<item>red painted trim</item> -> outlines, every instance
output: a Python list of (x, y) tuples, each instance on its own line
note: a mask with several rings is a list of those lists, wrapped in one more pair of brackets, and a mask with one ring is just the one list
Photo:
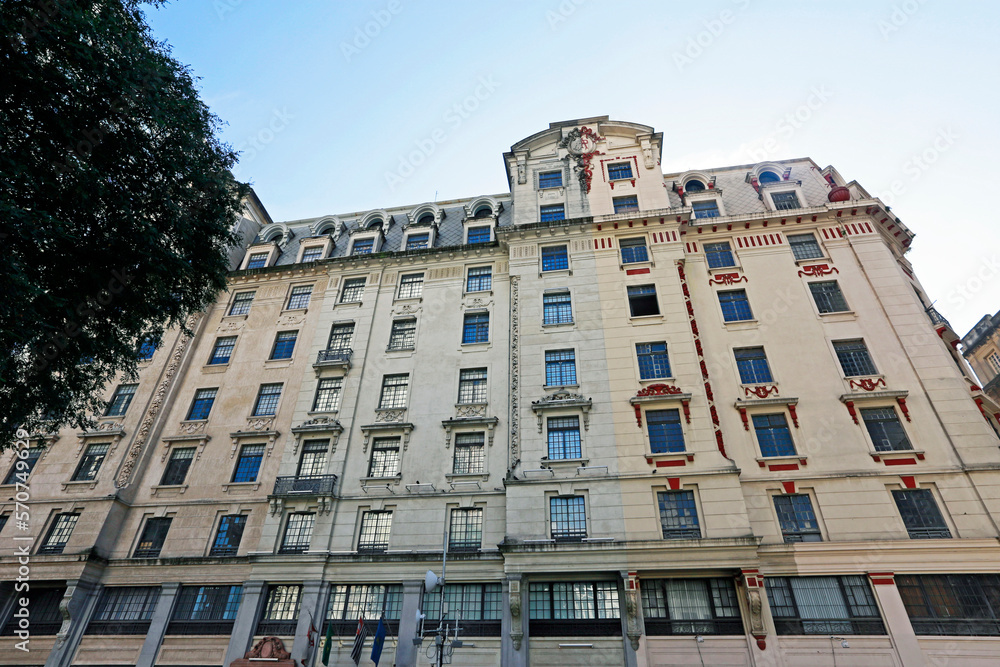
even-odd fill
[(687, 465), (685, 459), (677, 459), (679, 460), (674, 460), (656, 461), (656, 467), (678, 467)]
[(799, 470), (799, 465), (796, 463), (792, 463), (788, 464), (768, 464), (768, 471), (782, 471)]
[(917, 488), (914, 476), (901, 476), (900, 478), (905, 488), (909, 489), (913, 489)]
[(680, 490), (680, 478), (676, 477), (668, 478), (668, 485), (671, 490)]
[(651, 272), (649, 268), (642, 268), (640, 269), (630, 269), (626, 270), (626, 274), (629, 275), (647, 274)]
[(796, 491), (796, 486), (794, 481), (787, 481), (781, 483), (785, 494), (794, 494)]
[(871, 583), (874, 585), (895, 585), (894, 578), (871, 578)]
[(916, 465), (917, 462), (916, 459), (910, 458), (904, 459), (892, 459), (884, 460), (884, 464), (887, 466), (904, 465)]

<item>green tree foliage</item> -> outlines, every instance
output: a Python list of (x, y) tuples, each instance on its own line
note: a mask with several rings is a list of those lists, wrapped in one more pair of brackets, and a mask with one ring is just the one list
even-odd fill
[(183, 324), (189, 314), (205, 308), (224, 287), (228, 267), (226, 249), (238, 241), (231, 230), (249, 186), (235, 182), (230, 172), (237, 155), (216, 137), (220, 122), (199, 98), (189, 69), (171, 57), (168, 46), (154, 40), (137, 1), (5, 0), (0, 4), (0, 248), (0, 446), (10, 444), (18, 424), (33, 430), (61, 425), (87, 426), (87, 414), (101, 413), (103, 388), (117, 376), (135, 374), (137, 351), (146, 336), (158, 341), (167, 327)]

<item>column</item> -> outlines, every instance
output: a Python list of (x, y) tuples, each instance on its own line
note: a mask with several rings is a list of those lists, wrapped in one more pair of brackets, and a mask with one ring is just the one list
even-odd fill
[(168, 624), (171, 616), (180, 586), (180, 582), (171, 582), (162, 584), (160, 595), (155, 608), (148, 631), (139, 656), (136, 663), (136, 667), (153, 667)]
[(869, 572), (868, 576), (870, 580), (888, 632), (902, 664), (906, 667), (924, 667), (925, 663), (924, 656), (920, 647), (894, 580), (894, 572)]
[(625, 663), (626, 667), (638, 667), (638, 656), (637, 652), (640, 646), (642, 623), (642, 613), (639, 592), (639, 582), (637, 572), (621, 571), (620, 603), (624, 648)]
[[(293, 644), (290, 650), (292, 660), (298, 665), (309, 664), (308, 660), (314, 655), (319, 642), (323, 616), (319, 610), (323, 582), (319, 580), (303, 581), (300, 607)], [(316, 630), (312, 638), (314, 646), (309, 646), (310, 632), (312, 628)]]
[(235, 660), (242, 658), (246, 652), (250, 649), (257, 620), (258, 613), (264, 601), (266, 586), (264, 581), (249, 581), (243, 583), (243, 597), (235, 621), (228, 648), (225, 657), (223, 667), (227, 667)]
[(423, 581), (402, 581), (403, 594), (398, 634), (398, 646), (396, 650), (396, 667), (413, 667), (416, 663), (418, 647), (413, 642), (418, 629), (416, 615), (419, 608), (423, 586)]
[[(57, 635), (56, 642), (45, 663), (45, 667), (69, 667), (82, 637), (83, 632), (95, 607), (100, 587), (92, 582), (83, 580), (67, 580), (67, 588), (60, 606), (65, 609), (68, 616), (69, 623), (67, 625), (65, 612), (62, 627)], [(18, 594), (12, 593), (11, 603)]]
[(509, 574), (502, 584), (502, 593), (506, 602), (503, 607), (503, 612), (501, 630), (501, 658), (503, 667), (527, 667), (527, 646), (528, 642), (527, 621), (527, 610), (522, 592), (522, 586), (527, 586), (521, 574)]

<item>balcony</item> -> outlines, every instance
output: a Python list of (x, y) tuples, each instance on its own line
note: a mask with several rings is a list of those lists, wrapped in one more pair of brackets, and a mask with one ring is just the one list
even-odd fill
[(322, 475), (320, 476), (297, 476), (277, 477), (272, 495), (278, 497), (301, 496), (333, 496), (337, 475)]
[(951, 326), (947, 319), (942, 316), (933, 306), (926, 308), (926, 311), (933, 325), (943, 325), (947, 326), (951, 329)]
[(353, 351), (349, 348), (339, 348), (333, 349), (319, 350), (316, 361), (313, 365), (314, 368), (329, 367), (343, 367), (345, 370), (350, 368)]

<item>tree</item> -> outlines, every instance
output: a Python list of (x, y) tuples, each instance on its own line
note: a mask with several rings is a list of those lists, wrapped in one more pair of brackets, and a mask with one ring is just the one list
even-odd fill
[(199, 99), (190, 70), (172, 58), (168, 45), (155, 41), (136, 0), (5, 0), (0, 6), (0, 237), (4, 257), (0, 276), (0, 447), (11, 444), (17, 426), (35, 430), (70, 425), (83, 428), (93, 424), (86, 415), (103, 412), (102, 389), (119, 374), (135, 375), (138, 349), (146, 337), (157, 342), (168, 327), (182, 326), (188, 315), (205, 308), (226, 285), (227, 249), (238, 241), (231, 229), (250, 188), (231, 177), (236, 154), (216, 137), (220, 122)]

